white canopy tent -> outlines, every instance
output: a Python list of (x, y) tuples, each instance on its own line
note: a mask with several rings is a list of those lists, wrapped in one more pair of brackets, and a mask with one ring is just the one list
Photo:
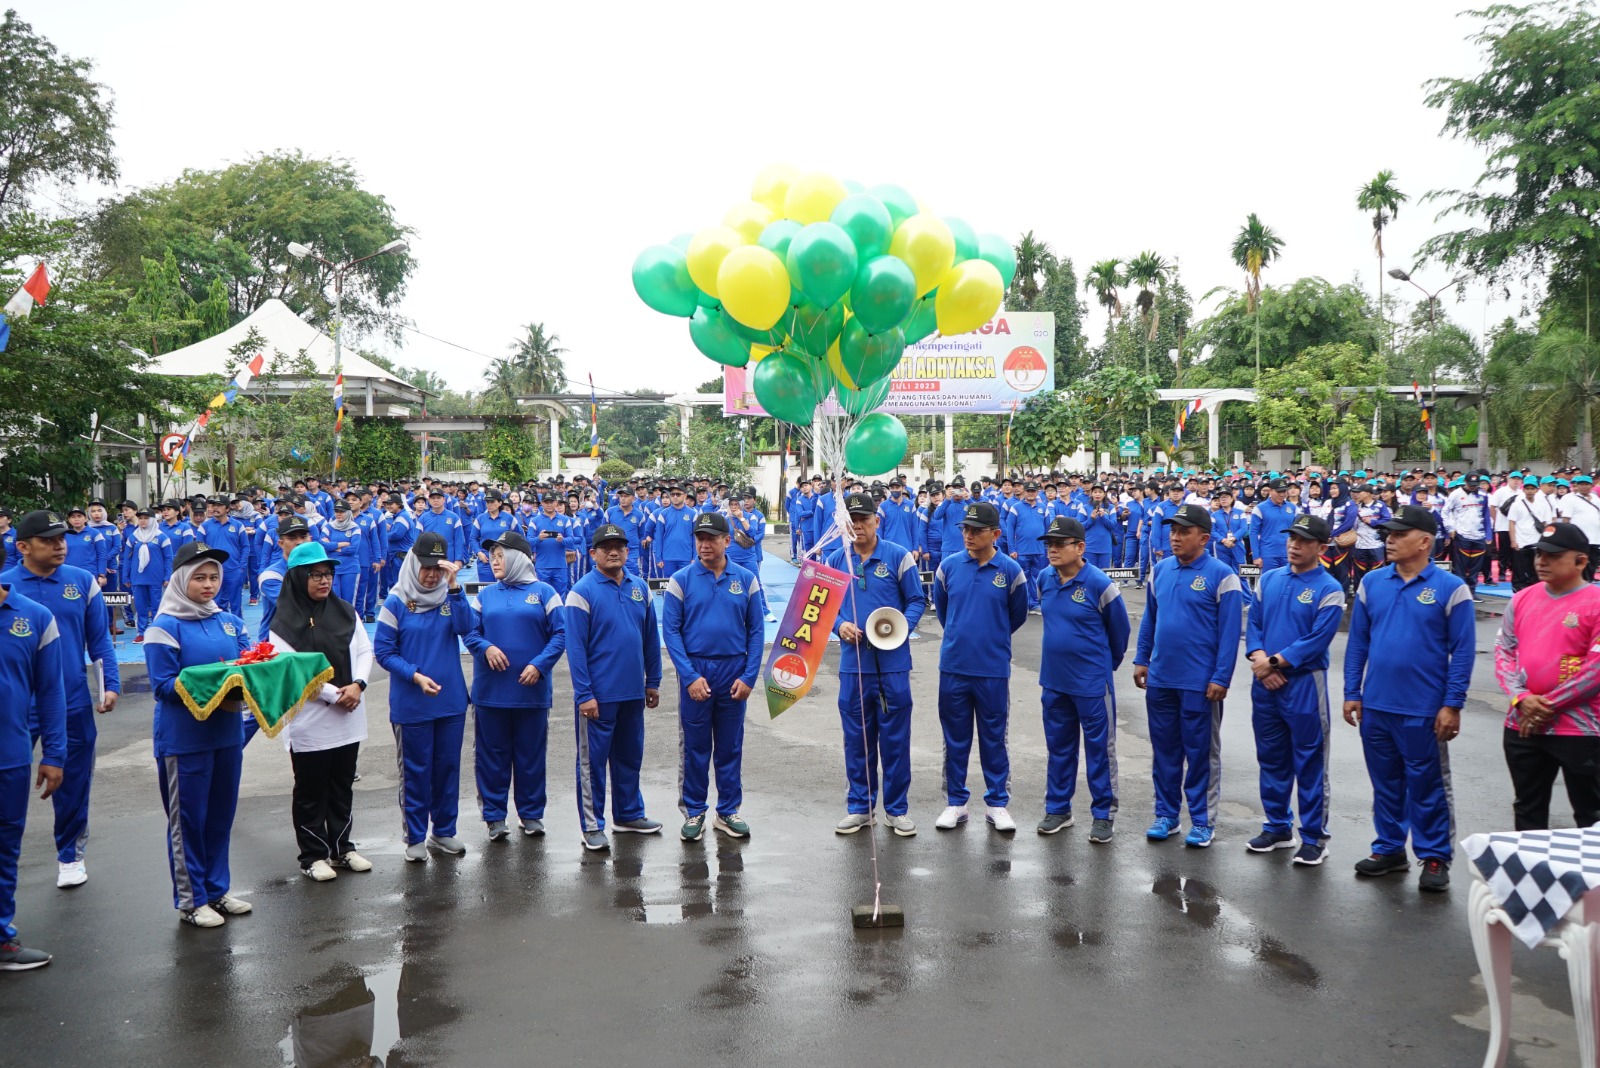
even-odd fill
[[(239, 361), (231, 352), (246, 342), (253, 330), (260, 339), (259, 348), (245, 353), (246, 360), (256, 350), (267, 355), (262, 374), (274, 376), (271, 381), (252, 384), (251, 391), (264, 387), (267, 395), (285, 395), (309, 388), (331, 390), (334, 360), (331, 337), (298, 317), (285, 303), (272, 298), (263, 304), (241, 322), (214, 336), (154, 358), (153, 372), (178, 377), (225, 376)], [(425, 393), (354, 351), (346, 343), (342, 358), (348, 409), (354, 412), (364, 396), (364, 415), (410, 415), (408, 406), (423, 403)], [(303, 351), (319, 374), (316, 379), (285, 373), (290, 361)]]

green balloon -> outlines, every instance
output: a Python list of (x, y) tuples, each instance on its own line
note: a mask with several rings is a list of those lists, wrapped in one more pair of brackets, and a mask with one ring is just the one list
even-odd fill
[(992, 264), (999, 270), (1004, 286), (1009, 289), (1015, 276), (1017, 268), (1014, 249), (1010, 243), (1000, 236), (986, 233), (979, 237), (979, 257)]
[(787, 253), (786, 266), (792, 284), (812, 303), (822, 308), (830, 307), (849, 290), (854, 280), (858, 265), (857, 251), (849, 235), (840, 227), (830, 222), (817, 222), (806, 226), (792, 239)]
[(850, 415), (863, 416), (881, 406), (888, 397), (893, 379), (885, 378), (878, 382), (859, 390), (852, 390), (840, 383), (836, 383), (835, 392), (841, 407)]
[(699, 291), (689, 276), (685, 254), (672, 245), (655, 245), (643, 250), (635, 260), (632, 269), (632, 281), (637, 294), (646, 305), (659, 312), (670, 315), (687, 317), (693, 314), (698, 304)]
[(697, 303), (700, 308), (715, 309), (721, 309), (721, 303), (719, 299), (711, 296), (697, 289)]
[(668, 243), (686, 254), (694, 236), (692, 232), (687, 232), (678, 235), (671, 239)]
[(847, 469), (854, 474), (871, 477), (893, 471), (904, 459), (908, 442), (906, 430), (897, 417), (883, 412), (874, 412), (862, 417), (850, 433), (845, 446), (845, 461)]
[(763, 230), (758, 240), (758, 244), (770, 250), (781, 259), (786, 258), (791, 241), (801, 230), (801, 224), (787, 219), (781, 219), (768, 224)]
[(728, 329), (728, 324), (734, 320), (715, 309), (699, 308), (694, 313), (690, 322), (691, 338), (698, 351), (719, 364), (735, 367), (744, 367), (749, 363), (750, 349), (748, 343)]
[(833, 211), (830, 221), (844, 230), (852, 239), (860, 261), (864, 263), (887, 252), (893, 232), (889, 211), (879, 199), (866, 194), (857, 194), (846, 197)]
[(851, 306), (856, 318), (869, 333), (880, 333), (900, 324), (911, 310), (916, 298), (916, 286), (914, 274), (902, 260), (892, 255), (881, 255), (865, 262), (859, 269), (850, 294)]
[(980, 253), (979, 239), (973, 228), (963, 220), (953, 217), (945, 217), (943, 220), (952, 233), (955, 246), (954, 264), (979, 257)]
[(824, 359), (830, 346), (841, 334), (844, 328), (845, 318), (843, 305), (836, 303), (832, 308), (824, 309), (808, 302), (793, 307), (782, 321), (782, 327), (791, 340), (789, 348), (818, 359)]
[(937, 328), (935, 300), (937, 288), (916, 301), (902, 325), (906, 345), (914, 345), (935, 332)]
[(891, 217), (892, 225), (895, 229), (908, 218), (920, 212), (915, 198), (901, 187), (891, 184), (882, 184), (871, 188), (867, 192), (884, 203)]
[(816, 359), (804, 358), (811, 375), (811, 379), (815, 394), (820, 400), (825, 400), (830, 392), (835, 391), (839, 386), (838, 379), (830, 367), (826, 359)]
[(898, 327), (878, 334), (870, 334), (857, 317), (847, 321), (839, 343), (839, 366), (843, 372), (841, 380), (848, 378), (847, 384), (850, 388), (861, 389), (888, 376), (897, 364), (904, 350), (904, 335)]
[(771, 417), (799, 426), (809, 426), (812, 421), (817, 399), (810, 371), (801, 358), (790, 354), (774, 352), (758, 362), (752, 376), (752, 388), (757, 400)]

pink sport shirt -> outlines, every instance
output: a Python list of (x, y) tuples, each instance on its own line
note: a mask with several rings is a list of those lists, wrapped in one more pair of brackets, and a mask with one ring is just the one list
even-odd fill
[(1575, 736), (1600, 736), (1600, 584), (1590, 583), (1561, 596), (1552, 596), (1542, 582), (1515, 593), (1501, 624), (1495, 646), (1495, 670), (1500, 687), (1513, 700), (1504, 724), (1509, 729), (1520, 729), (1517, 700), (1529, 694), (1544, 696), (1558, 713), (1542, 733)]

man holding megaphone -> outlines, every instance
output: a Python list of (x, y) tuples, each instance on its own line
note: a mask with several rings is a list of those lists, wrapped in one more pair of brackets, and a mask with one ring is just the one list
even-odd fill
[(912, 664), (906, 636), (917, 626), (925, 607), (918, 568), (909, 547), (878, 538), (879, 512), (870, 495), (852, 492), (844, 501), (852, 522), (852, 543), (833, 552), (826, 564), (854, 577), (835, 626), (841, 649), (839, 706), (844, 736), (844, 755), (848, 783), (846, 816), (835, 826), (838, 834), (851, 834), (874, 823), (881, 760), (883, 801), (887, 824), (898, 836), (914, 836), (917, 827), (908, 814), (912, 698), (909, 681)]

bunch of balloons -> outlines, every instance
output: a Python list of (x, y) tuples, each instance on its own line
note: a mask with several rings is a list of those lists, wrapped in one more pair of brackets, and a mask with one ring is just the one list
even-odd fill
[(649, 308), (689, 319), (690, 339), (703, 354), (719, 364), (742, 368), (755, 361), (751, 390), (772, 417), (808, 428), (831, 391), (854, 423), (844, 444), (847, 470), (870, 477), (893, 470), (904, 456), (907, 434), (897, 417), (876, 411), (888, 396), (891, 374), (906, 347), (937, 331), (947, 336), (976, 330), (996, 314), (1017, 267), (1010, 243), (995, 234), (978, 235), (964, 220), (932, 214), (901, 187), (887, 184), (870, 187), (777, 164), (756, 176), (749, 201), (732, 207), (720, 223), (643, 250), (633, 264), (634, 289)]

